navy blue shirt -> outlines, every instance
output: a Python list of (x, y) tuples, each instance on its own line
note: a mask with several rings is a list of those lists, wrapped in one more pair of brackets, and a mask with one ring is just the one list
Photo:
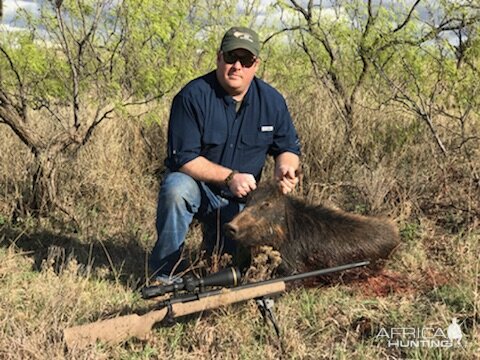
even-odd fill
[(284, 152), (290, 152), (300, 155), (299, 141), (283, 96), (275, 89), (263, 81), (255, 77), (249, 87), (238, 112), (236, 112), (233, 96), (228, 95), (217, 80), (215, 70), (188, 83), (174, 98), (170, 114), (168, 136), (168, 152), (165, 164), (172, 171), (177, 171), (181, 166), (201, 155), (213, 162), (238, 171), (253, 174), (258, 181), (268, 153), (275, 157)]

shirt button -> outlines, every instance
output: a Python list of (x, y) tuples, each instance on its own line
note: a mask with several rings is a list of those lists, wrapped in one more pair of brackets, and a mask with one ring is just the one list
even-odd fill
[(233, 148), (233, 144), (228, 145), (231, 147), (229, 148)]

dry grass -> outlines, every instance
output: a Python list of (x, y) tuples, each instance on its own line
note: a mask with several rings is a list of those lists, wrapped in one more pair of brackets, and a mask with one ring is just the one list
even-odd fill
[[(359, 110), (354, 135), (349, 144), (344, 142), (340, 120), (320, 92), (289, 101), (304, 146), (302, 194), (313, 201), (328, 201), (347, 210), (363, 213), (387, 215), (394, 218), (401, 230), (403, 243), (382, 276), (368, 281), (305, 290), (295, 289), (277, 301), (277, 315), (283, 335), (281, 341), (275, 337), (272, 329), (264, 325), (253, 302), (216, 310), (205, 316), (196, 316), (167, 328), (157, 328), (147, 342), (133, 341), (114, 347), (100, 345), (83, 351), (66, 351), (61, 337), (62, 329), (121, 311), (127, 312), (145, 305), (135, 290), (145, 279), (145, 258), (155, 239), (154, 225), (157, 193), (165, 145), (165, 123), (168, 107), (158, 113), (163, 125), (145, 126), (131, 119), (118, 119), (106, 124), (77, 156), (66, 161), (59, 172), (60, 196), (71, 208), (78, 223), (77, 229), (58, 214), (46, 219), (10, 219), (16, 202), (28, 188), (27, 165), (32, 159), (28, 152), (5, 127), (0, 127), (0, 181), (2, 188), (0, 207), (0, 359), (108, 359), (255, 359), (377, 359), (389, 357), (407, 359), (472, 359), (478, 355), (479, 347), (480, 207), (480, 189), (476, 177), (480, 164), (480, 144), (471, 142), (467, 157), (464, 150), (452, 150), (447, 159), (439, 155), (427, 130), (414, 119), (392, 108), (381, 112)], [(389, 347), (377, 335), (380, 328), (429, 326), (445, 329), (454, 316), (460, 319), (464, 335), (463, 348), (450, 349)], [(446, 130), (441, 134), (448, 144), (456, 144), (455, 134)], [(197, 227), (189, 236), (189, 243), (198, 245), (200, 232)]]
[[(1, 326), (0, 355), (5, 359), (118, 358), (227, 359), (272, 359), (287, 358), (316, 359), (369, 359), (384, 358), (388, 355), (402, 356), (396, 349), (389, 349), (377, 336), (380, 327), (397, 326), (428, 326), (445, 328), (453, 316), (460, 316), (465, 324), (463, 330), (465, 335), (464, 348), (442, 350), (410, 350), (402, 355), (417, 359), (432, 358), (469, 359), (478, 349), (478, 332), (472, 310), (475, 300), (473, 290), (478, 285), (458, 274), (446, 284), (423, 289), (414, 289), (410, 292), (392, 290), (388, 296), (375, 297), (365, 292), (359, 284), (340, 285), (308, 290), (294, 290), (276, 301), (277, 316), (283, 335), (281, 341), (275, 337), (272, 328), (264, 325), (253, 302), (216, 310), (202, 317), (197, 316), (168, 328), (157, 329), (146, 343), (132, 340), (121, 346), (109, 347), (100, 345), (86, 350), (65, 351), (61, 336), (62, 328), (92, 320), (111, 313), (143, 305), (130, 289), (116, 282), (105, 279), (106, 273), (94, 272), (81, 266), (73, 259), (65, 262), (60, 268), (53, 266), (52, 258), (47, 258), (40, 271), (32, 271), (30, 259), (10, 246), (1, 248), (0, 255), (1, 309), (0, 322)], [(464, 252), (466, 262), (479, 253)], [(477, 242), (478, 238), (463, 239), (464, 245)], [(393, 260), (400, 262), (401, 254)], [(415, 268), (412, 274), (420, 274)]]

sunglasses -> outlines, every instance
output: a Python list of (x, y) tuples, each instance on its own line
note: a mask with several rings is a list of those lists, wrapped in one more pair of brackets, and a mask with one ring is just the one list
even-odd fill
[(240, 61), (241, 65), (246, 68), (250, 68), (255, 62), (257, 58), (255, 56), (251, 55), (245, 55), (241, 56), (232, 51), (228, 52), (223, 52), (223, 58), (226, 64), (233, 64), (237, 62), (238, 61)]

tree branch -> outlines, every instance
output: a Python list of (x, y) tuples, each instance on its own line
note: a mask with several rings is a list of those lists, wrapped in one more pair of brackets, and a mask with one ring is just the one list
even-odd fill
[[(15, 66), (10, 56), (4, 48), (0, 45), (0, 51), (5, 57), (6, 58), (10, 68), (14, 74), (18, 84), (19, 93), (20, 97), (20, 105), (19, 109), (21, 113), (22, 120), (26, 122), (28, 120), (27, 105), (24, 85), (20, 75)], [(15, 106), (12, 102), (11, 105)]]
[(85, 132), (82, 141), (81, 139), (81, 144), (84, 145), (88, 142), (92, 135), (96, 127), (102, 123), (105, 119), (110, 119), (109, 115), (116, 110), (116, 106), (112, 106), (112, 107), (100, 114), (102, 112), (98, 108), (95, 117), (95, 119)]
[(311, 12), (312, 4), (312, 0), (309, 0), (308, 9), (308, 11), (300, 5), (298, 3), (296, 0), (290, 0), (290, 1), (292, 4), (291, 8), (300, 12), (308, 23), (310, 23), (311, 19)]
[(292, 27), (284, 28), (280, 30), (275, 32), (267, 37), (263, 42), (264, 45), (269, 41), (275, 37), (285, 32), (299, 30), (300, 30), (304, 29), (300, 26), (294, 26)]
[(62, 15), (61, 7), (56, 7), (55, 12), (58, 25), (60, 29), (60, 37), (63, 42), (64, 52), (67, 58), (70, 68), (73, 84), (72, 99), (73, 105), (73, 109), (74, 127), (78, 129), (80, 127), (79, 112), (80, 107), (79, 104), (79, 77), (77, 69), (73, 59), (71, 50), (66, 35), (66, 29)]
[(45, 146), (45, 144), (38, 134), (26, 125), (21, 116), (3, 91), (0, 91), (0, 122), (5, 124), (11, 128), (11, 129), (27, 147), (31, 150), (33, 154), (38, 155), (39, 151)]
[(407, 25), (410, 20), (413, 13), (417, 6), (420, 2), (422, 0), (416, 0), (416, 1), (412, 6), (410, 9), (410, 10), (403, 22), (396, 27), (396, 28), (392, 30), (392, 33), (395, 33), (401, 30)]

